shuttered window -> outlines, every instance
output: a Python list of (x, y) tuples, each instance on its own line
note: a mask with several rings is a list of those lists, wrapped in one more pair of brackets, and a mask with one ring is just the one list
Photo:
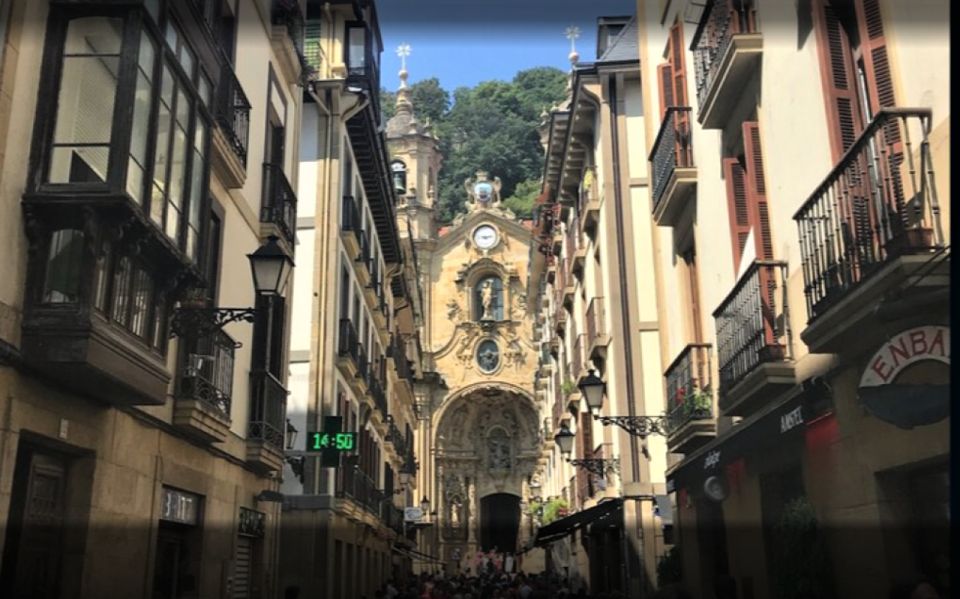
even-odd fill
[(735, 272), (739, 270), (740, 261), (744, 251), (750, 230), (750, 222), (745, 179), (745, 171), (736, 158), (726, 158), (722, 160), (723, 175), (726, 183), (728, 207), (728, 211), (733, 248), (733, 259)]
[[(843, 10), (845, 3), (836, 4), (836, 0), (816, 0), (813, 14), (819, 49), (822, 79), (833, 158), (835, 163), (854, 142), (872, 116), (882, 108), (896, 106), (883, 21), (878, 0), (850, 0), (854, 10)], [(894, 124), (886, 131), (888, 143), (895, 144), (899, 143), (899, 132)], [(857, 40), (852, 40), (848, 31), (855, 31)], [(860, 86), (858, 80), (861, 76), (865, 85)], [(897, 160), (897, 151), (890, 160)]]
[(764, 168), (759, 126), (754, 120), (742, 124), (744, 155), (744, 165), (736, 158), (727, 158), (723, 160), (723, 174), (726, 181), (729, 219), (733, 248), (734, 272), (741, 270), (741, 262), (751, 230), (753, 231), (754, 251), (757, 259), (766, 260), (773, 259), (773, 245), (769, 206), (767, 199)]
[(667, 60), (658, 66), (657, 70), (660, 101), (661, 119), (665, 116), (667, 108), (674, 106), (687, 106), (686, 76), (682, 24), (679, 19), (670, 29), (665, 55)]

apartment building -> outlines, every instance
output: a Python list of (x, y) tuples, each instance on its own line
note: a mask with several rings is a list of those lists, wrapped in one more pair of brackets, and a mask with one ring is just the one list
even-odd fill
[(672, 455), (668, 474), (682, 574), (679, 584), (695, 596), (707, 596), (719, 585), (735, 584), (741, 597), (879, 597), (900, 579), (923, 575), (949, 596), (948, 508), (949, 344), (949, 79), (942, 66), (949, 59), (948, 4), (942, 1), (818, 0), (798, 3), (725, 0), (698, 2), (639, 0), (640, 60), (651, 176), (649, 209), (655, 221), (656, 279), (670, 413), (682, 414), (686, 423), (668, 443)]
[(552, 430), (556, 433), (540, 500), (566, 500), (568, 510), (576, 512), (540, 528), (535, 543), (548, 548), (548, 568), (563, 573), (565, 568), (587, 580), (592, 592), (623, 591), (634, 597), (653, 587), (657, 560), (665, 552), (664, 519), (657, 516), (657, 497), (665, 504), (666, 440), (664, 436), (660, 327), (654, 276), (653, 218), (645, 205), (650, 179), (644, 136), (648, 127), (638, 63), (638, 20), (630, 17), (599, 18), (595, 62), (580, 62), (574, 50), (569, 99), (547, 115), (541, 134), (546, 150), (543, 185), (536, 231), (542, 264), (538, 319), (542, 351), (537, 386), (550, 408)]
[(409, 571), (414, 529), (404, 524), (401, 507), (416, 505), (414, 381), (421, 376), (417, 325), (418, 281), (408, 245), (398, 235), (397, 198), (382, 128), (379, 64), (382, 44), (374, 2), (307, 2), (305, 49), (309, 70), (300, 140), (300, 212), (296, 227), (300, 247), (297, 278), (292, 309), (297, 326), (290, 336), (291, 368), (290, 427), (298, 434), (290, 449), (305, 450), (308, 432), (330, 431), (329, 425), (358, 435), (357, 449), (327, 462), (320, 454), (292, 457), (283, 475), (284, 513), (281, 553), (283, 588), (298, 587), (303, 594), (340, 598), (370, 596), (388, 579)]
[(0, 223), (3, 259), (0, 274), (0, 507), (3, 522), (0, 586), (16, 597), (88, 597), (275, 596), (280, 505), (266, 500), (278, 487), (284, 448), (288, 312), (285, 308), (295, 242), (297, 149), (300, 129), (302, 16), (296, 3), (253, 1), (40, 2), (19, 0), (0, 3)]

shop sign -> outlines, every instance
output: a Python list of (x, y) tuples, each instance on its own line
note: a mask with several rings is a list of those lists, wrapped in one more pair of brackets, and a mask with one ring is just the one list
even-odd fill
[(780, 433), (783, 434), (791, 430), (804, 423), (804, 420), (802, 412), (802, 406), (798, 406), (780, 417)]
[(950, 364), (950, 335), (949, 328), (941, 326), (924, 326), (903, 331), (884, 344), (870, 359), (860, 382), (860, 387), (873, 387), (889, 384), (908, 366), (920, 361), (935, 360), (946, 364)]
[(162, 494), (160, 519), (165, 521), (174, 522), (182, 524), (195, 525), (198, 523), (198, 519), (200, 499), (198, 495), (166, 487), (162, 487)]
[(263, 537), (265, 534), (265, 514), (262, 512), (242, 507), (240, 507), (238, 532), (242, 535), (256, 537)]
[(869, 359), (860, 380), (858, 394), (863, 406), (875, 417), (903, 429), (910, 429), (935, 423), (948, 417), (950, 410), (950, 386), (945, 375), (933, 375), (936, 380), (899, 380), (902, 372), (912, 365), (922, 362), (937, 362), (950, 366), (950, 329), (944, 326), (921, 326), (902, 331), (883, 344)]
[(418, 522), (422, 520), (423, 516), (423, 510), (419, 507), (407, 507), (404, 511), (404, 520), (407, 522)]
[(704, 469), (707, 470), (714, 468), (719, 464), (720, 458), (720, 450), (715, 450), (710, 452), (705, 456), (704, 463)]

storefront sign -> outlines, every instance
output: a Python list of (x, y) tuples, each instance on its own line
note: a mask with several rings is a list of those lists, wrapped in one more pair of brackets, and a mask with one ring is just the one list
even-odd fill
[[(950, 329), (944, 326), (923, 326), (902, 331), (883, 344), (869, 359), (860, 380), (858, 395), (865, 408), (874, 416), (884, 421), (904, 429), (933, 424), (946, 418), (950, 411), (950, 392), (948, 368), (950, 361)], [(934, 368), (926, 368), (907, 377), (900, 377), (907, 368), (922, 362), (932, 364)]]
[(780, 433), (782, 434), (787, 432), (804, 423), (804, 420), (802, 410), (802, 406), (797, 406), (796, 408), (784, 414), (780, 418)]
[(704, 469), (706, 470), (714, 468), (719, 464), (720, 458), (720, 450), (714, 450), (707, 454), (704, 460)]
[(166, 521), (192, 525), (196, 525), (198, 521), (200, 498), (198, 495), (192, 494), (163, 486), (162, 493), (160, 519)]
[(407, 507), (404, 511), (404, 520), (407, 522), (418, 522), (422, 520), (423, 516), (423, 510), (419, 507)]
[(870, 359), (860, 382), (860, 387), (874, 387), (891, 383), (908, 366), (917, 362), (927, 360), (935, 360), (946, 364), (950, 364), (950, 335), (949, 328), (941, 326), (923, 326), (903, 331), (882, 346)]

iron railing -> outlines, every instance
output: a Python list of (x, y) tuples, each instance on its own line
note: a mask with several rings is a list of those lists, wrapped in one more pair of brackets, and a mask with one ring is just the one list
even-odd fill
[(721, 61), (736, 34), (757, 33), (757, 28), (754, 4), (753, 0), (708, 0), (692, 43), (698, 104), (702, 109), (707, 94), (716, 81)]
[(386, 418), (388, 411), (387, 399), (381, 382), (371, 368), (367, 378), (367, 386), (368, 392), (372, 398), (376, 407), (384, 418)]
[(273, 0), (271, 8), (271, 24), (285, 27), (288, 35), (301, 60), (301, 63), (305, 63), (304, 52), (305, 21), (300, 8), (300, 4), (298, 0)]
[(798, 224), (807, 313), (810, 322), (821, 315), (842, 296), (866, 279), (888, 260), (902, 255), (929, 252), (942, 246), (944, 242), (933, 164), (928, 138), (931, 126), (931, 110), (886, 108), (881, 110), (794, 216)]
[[(704, 394), (711, 399), (710, 413), (699, 410), (693, 410), (691, 416), (701, 417), (710, 417), (712, 410), (712, 383), (711, 344), (698, 344), (688, 344), (666, 370), (665, 374), (668, 402), (668, 427), (681, 425), (683, 421), (682, 412), (674, 410), (681, 407), (687, 407), (701, 403)], [(672, 423), (669, 415), (673, 415)], [(702, 399), (690, 399), (698, 397)]]
[(669, 181), (677, 168), (694, 167), (690, 118), (691, 108), (687, 106), (673, 106), (667, 108), (650, 156), (653, 193), (653, 203), (655, 212), (661, 203)]
[(248, 427), (248, 438), (261, 441), (281, 451), (284, 446), (285, 415), (287, 391), (276, 377), (268, 371), (259, 370), (251, 372), (251, 396), (250, 419)]
[(366, 384), (369, 379), (369, 373), (370, 367), (367, 354), (362, 343), (357, 343), (357, 378), (364, 382)]
[(359, 208), (355, 199), (351, 196), (346, 195), (342, 196), (341, 211), (341, 230), (347, 232), (353, 232), (359, 242), (362, 235), (362, 223)]
[(335, 495), (340, 498), (350, 498), (371, 513), (379, 517), (382, 503), (384, 499), (383, 493), (379, 490), (373, 480), (355, 465), (346, 464), (338, 469), (338, 477)]
[(395, 368), (400, 378), (407, 380), (412, 384), (414, 381), (414, 370), (411, 363), (406, 354), (406, 345), (399, 335), (393, 334), (391, 341), (390, 352), (395, 364)]
[(233, 151), (246, 169), (249, 143), (251, 105), (232, 67), (224, 58), (218, 94), (216, 121), (219, 127), (227, 139)]
[(605, 335), (605, 322), (604, 301), (602, 297), (593, 297), (590, 302), (586, 314), (587, 336), (589, 345), (592, 346), (601, 336)]
[(785, 283), (788, 279), (787, 262), (756, 260), (713, 314), (716, 324), (719, 370), (719, 391), (721, 396), (760, 364), (792, 358), (790, 321), (787, 289)]
[(221, 329), (216, 329), (194, 336), (188, 336), (181, 339), (184, 349), (181, 355), (180, 375), (177, 386), (176, 399), (200, 401), (229, 418), (230, 412), (234, 367), (234, 353), (238, 345), (230, 336)]
[(570, 371), (574, 382), (577, 382), (583, 373), (584, 361), (584, 343), (585, 335), (581, 334), (576, 336), (573, 346), (573, 354), (570, 360)]
[(263, 167), (264, 181), (264, 191), (260, 217), (261, 222), (272, 223), (278, 227), (286, 240), (292, 244), (295, 239), (297, 198), (281, 166), (276, 164), (264, 163)]
[(360, 231), (359, 240), (359, 253), (356, 262), (361, 265), (369, 271), (371, 264), (371, 258), (370, 243), (368, 235), (366, 231)]
[(342, 357), (348, 357), (352, 358), (355, 364), (359, 364), (359, 341), (357, 333), (353, 323), (350, 319), (340, 319), (339, 326), (338, 349), (338, 355)]

